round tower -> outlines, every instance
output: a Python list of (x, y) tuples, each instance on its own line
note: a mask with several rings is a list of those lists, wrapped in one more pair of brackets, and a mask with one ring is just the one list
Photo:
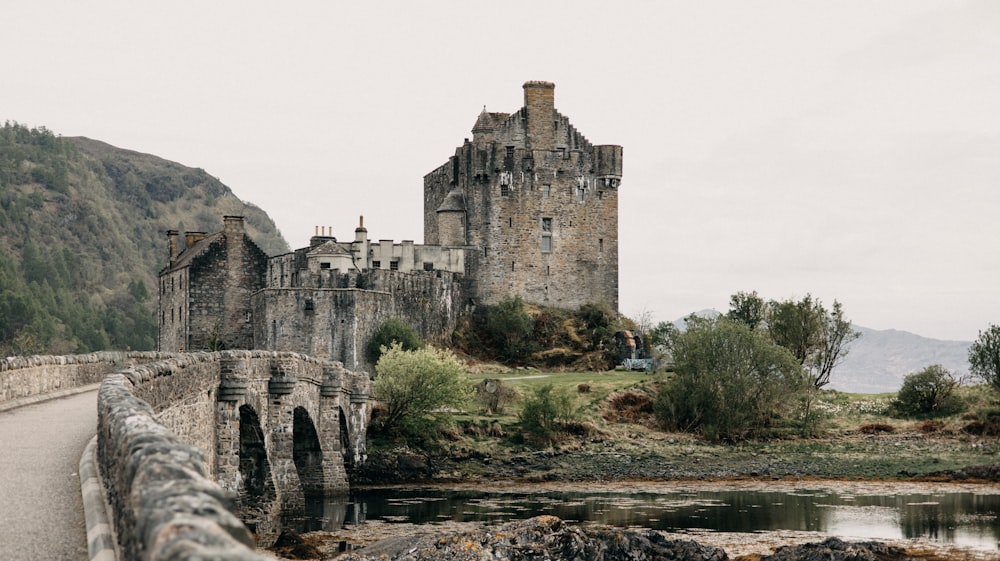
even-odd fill
[(438, 232), (440, 245), (447, 246), (463, 246), (467, 244), (466, 237), (466, 208), (464, 192), (460, 187), (455, 187), (448, 194), (437, 211)]

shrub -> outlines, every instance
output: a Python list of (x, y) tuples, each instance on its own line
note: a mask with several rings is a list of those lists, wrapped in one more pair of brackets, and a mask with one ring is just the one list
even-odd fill
[(959, 402), (953, 391), (960, 385), (960, 381), (951, 372), (940, 365), (931, 365), (918, 372), (906, 376), (893, 404), (893, 409), (902, 415), (944, 414), (953, 412), (959, 408)]
[(375, 392), (378, 400), (385, 407), (385, 414), (381, 418), (380, 428), (388, 434), (420, 434), (427, 429), (426, 416), (445, 407), (461, 407), (467, 398), (467, 384), (464, 367), (451, 352), (430, 347), (406, 351), (399, 343), (394, 343), (386, 348), (376, 366)]
[(766, 334), (735, 321), (724, 318), (712, 319), (690, 319), (686, 331), (674, 334), (672, 344), (676, 374), (662, 388), (656, 397), (655, 412), (663, 424), (670, 429), (699, 432), (709, 439), (733, 441), (762, 435), (774, 418), (786, 412), (797, 396), (808, 388), (809, 381), (804, 370), (788, 350), (772, 342)]
[(523, 300), (518, 296), (506, 298), (494, 306), (489, 307), (486, 313), (485, 325), (488, 337), (492, 341), (501, 361), (510, 364), (524, 364), (532, 351), (534, 321), (526, 309)]
[(858, 432), (865, 434), (894, 433), (896, 429), (891, 425), (880, 423), (871, 423), (869, 424), (862, 425), (858, 428)]
[(419, 349), (422, 345), (419, 335), (409, 324), (398, 318), (391, 318), (384, 322), (375, 333), (367, 347), (367, 356), (372, 365), (379, 361), (383, 348), (389, 348), (394, 343), (399, 343), (402, 349), (407, 351)]
[(574, 417), (574, 412), (572, 398), (564, 391), (556, 391), (551, 383), (535, 389), (532, 395), (525, 398), (519, 417), (522, 429), (539, 439), (546, 441), (550, 441), (562, 424), (572, 421)]
[(630, 391), (613, 395), (608, 402), (608, 411), (604, 417), (609, 421), (616, 422), (639, 423), (649, 418), (654, 410), (654, 400), (648, 396)]

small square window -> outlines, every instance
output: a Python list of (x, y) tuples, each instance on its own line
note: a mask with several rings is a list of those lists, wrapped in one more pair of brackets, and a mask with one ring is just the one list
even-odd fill
[(541, 226), (543, 232), (552, 232), (552, 218), (547, 217), (541, 219)]
[(376, 269), (380, 269), (381, 267), (381, 262), (377, 260), (373, 260), (375, 261), (372, 261), (372, 268)]
[(399, 269), (399, 262), (395, 260), (394, 260), (390, 262), (390, 270), (394, 271), (398, 271)]
[(331, 268), (331, 263), (327, 262), (321, 262), (320, 265), (320, 269), (322, 269), (327, 270)]

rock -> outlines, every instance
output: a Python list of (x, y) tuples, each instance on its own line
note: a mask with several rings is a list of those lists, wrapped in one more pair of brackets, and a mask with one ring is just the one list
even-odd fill
[(775, 551), (773, 555), (761, 557), (761, 561), (901, 561), (912, 559), (901, 548), (877, 542), (865, 542), (849, 543), (835, 537), (831, 537), (820, 543), (813, 543), (794, 546), (784, 546)]
[(490, 561), (497, 559), (558, 559), (578, 561), (629, 561), (641, 559), (652, 559), (698, 561), (727, 561), (728, 557), (722, 549), (705, 546), (686, 540), (669, 540), (654, 531), (639, 531), (605, 527), (588, 527), (572, 526), (553, 516), (541, 516), (526, 520), (511, 522), (500, 526), (451, 535), (438, 535), (418, 537), (408, 543), (392, 537), (390, 542), (380, 542), (340, 558), (343, 561), (435, 561), (439, 560)]

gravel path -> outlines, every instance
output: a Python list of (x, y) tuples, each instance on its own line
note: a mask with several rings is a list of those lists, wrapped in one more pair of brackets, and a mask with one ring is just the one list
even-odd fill
[(83, 450), (96, 431), (96, 390), (74, 396), (40, 403), (0, 413), (0, 539), (0, 559), (83, 561), (88, 558), (87, 542), (78, 469)]

